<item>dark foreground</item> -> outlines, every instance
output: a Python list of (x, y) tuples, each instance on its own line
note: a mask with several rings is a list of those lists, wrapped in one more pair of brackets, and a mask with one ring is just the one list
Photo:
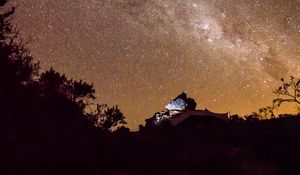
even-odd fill
[(272, 175), (279, 174), (299, 174), (300, 150), (300, 120), (298, 116), (262, 121), (248, 121), (232, 120), (228, 125), (194, 128), (176, 127), (178, 128), (167, 127), (152, 129), (144, 129), (139, 132), (132, 133), (122, 129), (110, 134), (106, 134), (95, 132), (91, 135), (86, 134), (80, 136), (76, 130), (76, 137), (72, 135), (73, 131), (58, 134), (54, 131), (40, 130), (46, 133), (31, 133), (26, 131), (9, 135), (1, 135), (1, 150), (0, 165), (2, 174), (125, 174), (253, 174), (257, 175), (264, 174)]

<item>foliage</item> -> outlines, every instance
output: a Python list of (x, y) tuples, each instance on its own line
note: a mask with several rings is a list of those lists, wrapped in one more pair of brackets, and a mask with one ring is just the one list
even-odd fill
[[(90, 127), (95, 122), (91, 118), (86, 112), (86, 108), (95, 98), (95, 91), (93, 84), (89, 84), (81, 80), (75, 81), (57, 72), (52, 68), (44, 73), (39, 74), (39, 63), (34, 61), (32, 56), (26, 47), (27, 43), (19, 39), (17, 30), (13, 28), (10, 22), (10, 16), (14, 13), (15, 7), (7, 12), (0, 14), (0, 110), (3, 111), (0, 121), (0, 129), (4, 121), (9, 122), (5, 125), (15, 125), (22, 122), (22, 118), (26, 116), (26, 123), (32, 125), (38, 121), (43, 122), (47, 121), (67, 123), (66, 128), (70, 126), (79, 128)], [(109, 130), (121, 123), (125, 123), (123, 115), (118, 107), (110, 107), (106, 106), (104, 112), (96, 114), (94, 118), (101, 118), (101, 124), (97, 123), (97, 127), (104, 127), (104, 130)], [(0, 6), (4, 5), (6, 1), (0, 1)], [(50, 123), (45, 124), (50, 127)]]
[[(252, 116), (258, 119), (271, 119), (276, 117), (274, 113), (274, 110), (278, 109), (281, 105), (283, 103), (289, 102), (290, 103), (295, 103), (299, 105), (300, 105), (300, 99), (299, 101), (300, 95), (300, 79), (295, 79), (295, 77), (291, 76), (289, 81), (285, 81), (282, 77), (281, 80), (281, 85), (274, 91), (273, 92), (279, 96), (277, 98), (273, 100), (273, 105), (260, 108), (257, 112), (254, 112)], [(300, 109), (300, 106), (298, 106), (298, 109)]]
[(50, 68), (50, 70), (45, 72), (41, 74), (39, 81), (40, 85), (41, 93), (45, 96), (61, 95), (77, 103), (81, 106), (82, 110), (84, 110), (87, 104), (88, 99), (89, 100), (94, 100), (95, 98), (95, 91), (93, 87), (93, 84), (89, 84), (81, 80), (79, 81), (75, 81), (72, 79), (67, 79), (66, 75), (61, 75), (52, 68)]
[(271, 119), (276, 117), (274, 113), (274, 107), (272, 106), (273, 107), (269, 106), (265, 106), (267, 107), (263, 107), (258, 110), (258, 111), (253, 113), (253, 117), (254, 115), (256, 119), (257, 118), (261, 120), (267, 119)]
[(104, 104), (97, 104), (96, 106), (96, 110), (92, 113), (89, 114), (89, 117), (94, 121), (95, 125), (105, 131), (111, 131), (117, 129), (118, 126), (121, 125), (127, 124), (125, 120), (125, 117), (118, 107), (116, 104), (116, 106), (108, 107), (108, 105)]
[(299, 105), (300, 105), (300, 99), (299, 101), (300, 93), (300, 79), (296, 79), (292, 76), (291, 76), (289, 81), (285, 81), (282, 77), (281, 81), (282, 85), (278, 87), (279, 88), (275, 90), (274, 93), (278, 95), (278, 98), (274, 99), (273, 102), (273, 106), (277, 108), (278, 107), (280, 107), (282, 103), (288, 102), (295, 103)]
[[(16, 31), (9, 22), (9, 18), (14, 12), (14, 8), (13, 8), (7, 12), (0, 14), (0, 91), (4, 92), (7, 91), (11, 92), (23, 89), (28, 86), (32, 83), (34, 78), (38, 75), (39, 65), (38, 63), (34, 62), (29, 52), (25, 47), (26, 42), (22, 41), (16, 41), (17, 33)], [(2, 6), (4, 1), (1, 1)]]
[(95, 91), (93, 87), (93, 84), (89, 84), (81, 80), (79, 81), (75, 81), (72, 79), (67, 79), (66, 75), (61, 75), (52, 68), (48, 71), (42, 73), (39, 79), (40, 92), (43, 98), (47, 98), (62, 97), (67, 99), (77, 104), (82, 114), (95, 126), (99, 128), (104, 131), (110, 131), (115, 130), (117, 126), (126, 124), (125, 117), (118, 107), (119, 106), (114, 106), (110, 107), (105, 104), (96, 104), (96, 110), (91, 112), (87, 110), (87, 107), (93, 106), (95, 98)]

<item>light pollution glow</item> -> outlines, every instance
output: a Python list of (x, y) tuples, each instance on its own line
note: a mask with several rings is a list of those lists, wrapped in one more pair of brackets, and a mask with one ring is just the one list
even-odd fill
[(143, 124), (144, 119), (161, 110), (166, 103), (184, 90), (198, 102), (198, 108), (206, 108), (218, 112), (228, 112), (242, 114), (250, 113), (263, 106), (269, 105), (274, 97), (272, 91), (279, 83), (280, 78), (292, 75), (300, 78), (300, 10), (300, 1), (296, 0), (126, 0), (66, 0), (62, 1), (46, 0), (13, 0), (9, 3), (18, 7), (13, 20), (20, 30), (23, 37), (31, 39), (29, 47), (34, 57), (39, 60), (44, 70), (52, 67), (70, 77), (94, 83), (99, 102), (112, 104), (118, 104), (127, 117), (129, 127), (136, 128), (138, 124)]

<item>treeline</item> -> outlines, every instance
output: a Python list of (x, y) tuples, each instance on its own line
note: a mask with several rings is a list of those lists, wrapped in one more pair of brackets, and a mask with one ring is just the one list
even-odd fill
[[(43, 171), (49, 168), (57, 169), (64, 168), (64, 164), (75, 166), (83, 166), (82, 162), (92, 162), (90, 160), (96, 160), (95, 153), (100, 142), (102, 135), (116, 129), (126, 123), (124, 116), (117, 106), (110, 107), (106, 105), (95, 103), (95, 91), (92, 84), (81, 81), (76, 81), (58, 73), (53, 68), (40, 74), (39, 63), (34, 61), (23, 40), (19, 38), (17, 30), (11, 25), (10, 21), (16, 8), (13, 8), (0, 14), (0, 168), (0, 174), (10, 173), (11, 174), (22, 174), (24, 169), (33, 169), (37, 171)], [(0, 5), (2, 9), (6, 2), (5, 0), (1, 0)], [(123, 126), (122, 129), (128, 131)]]

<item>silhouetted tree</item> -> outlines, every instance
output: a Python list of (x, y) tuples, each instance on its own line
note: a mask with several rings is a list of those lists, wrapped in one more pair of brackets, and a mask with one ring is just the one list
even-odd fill
[(57, 72), (52, 69), (54, 68), (50, 68), (50, 70), (43, 73), (41, 75), (39, 79), (40, 87), (42, 96), (51, 96), (49, 97), (56, 95), (63, 95), (67, 97), (68, 97), (68, 92), (70, 88), (70, 83), (65, 76), (66, 75), (61, 75)]
[(78, 104), (82, 110), (84, 110), (89, 100), (94, 100), (95, 98), (95, 91), (93, 87), (93, 84), (89, 84), (81, 80), (79, 81), (75, 81), (72, 79), (68, 80), (65, 75), (61, 75), (57, 72), (52, 69), (54, 68), (50, 68), (50, 70), (45, 72), (41, 74), (39, 81), (40, 85), (41, 93), (44, 96), (48, 96), (61, 95)]
[[(17, 36), (17, 32), (12, 26), (9, 21), (12, 14), (14, 13), (15, 9), (13, 6), (9, 11), (2, 13), (1, 11), (0, 18), (0, 41), (2, 42), (8, 40), (6, 39), (11, 39), (16, 37)], [(7, 1), (8, 0), (0, 0), (0, 7), (5, 5)]]
[(29, 52), (25, 47), (25, 43), (22, 41), (16, 41), (17, 32), (13, 28), (9, 22), (9, 18), (14, 12), (14, 8), (5, 13), (0, 15), (0, 87), (1, 91), (13, 91), (17, 88), (25, 87), (32, 82), (34, 77), (38, 75), (39, 64), (34, 62), (32, 57)]
[(236, 123), (240, 123), (244, 122), (244, 118), (240, 116), (235, 114), (236, 115), (230, 115), (230, 118), (231, 122)]
[[(10, 23), (9, 20), (15, 9), (11, 8), (8, 12), (1, 13), (0, 16), (0, 111), (2, 111), (0, 121), (0, 125), (2, 125), (6, 122), (14, 123), (17, 119), (16, 116), (26, 112), (24, 111), (28, 109), (28, 105), (31, 104), (29, 101), (36, 88), (36, 77), (38, 76), (39, 64), (33, 61), (33, 59), (29, 52), (25, 47), (25, 43), (22, 41), (16, 41), (17, 33)], [(1, 1), (0, 5), (4, 5), (6, 1)]]
[(285, 81), (282, 77), (281, 81), (282, 85), (277, 88), (279, 89), (277, 89), (273, 92), (279, 96), (279, 97), (273, 100), (273, 106), (276, 107), (280, 107), (281, 104), (285, 102), (288, 102), (295, 103), (298, 105), (300, 105), (300, 99), (299, 101), (300, 95), (300, 79), (296, 79), (292, 76), (291, 76), (289, 81)]
[(116, 106), (109, 107), (108, 105), (104, 104), (97, 104), (96, 106), (96, 110), (93, 112), (88, 114), (90, 119), (91, 118), (94, 121), (95, 125), (105, 131), (111, 131), (115, 129), (117, 129), (118, 126), (126, 124), (125, 117), (116, 104)]
[[(77, 109), (80, 109), (82, 115), (97, 127), (104, 131), (112, 131), (113, 129), (117, 129), (118, 126), (126, 124), (125, 117), (118, 107), (119, 106), (114, 106), (110, 107), (105, 104), (96, 104), (96, 111), (91, 111), (92, 106), (94, 106), (95, 92), (93, 85), (82, 81), (83, 80), (77, 81), (73, 81), (72, 79), (68, 80), (65, 75), (61, 75), (52, 68), (50, 70), (45, 72), (41, 74), (39, 81), (41, 92), (40, 92), (43, 97), (49, 98), (58, 100), (57, 97), (64, 98), (77, 105)], [(69, 113), (65, 115), (70, 115)]]
[[(93, 85), (82, 81), (75, 81), (57, 72), (53, 68), (39, 75), (39, 63), (34, 61), (30, 53), (26, 48), (26, 43), (18, 38), (18, 33), (12, 26), (9, 21), (11, 16), (14, 12), (14, 8), (6, 12), (0, 14), (0, 146), (0, 168), (2, 174), (5, 166), (4, 162), (13, 162), (14, 166), (19, 167), (26, 162), (36, 161), (30, 167), (38, 167), (39, 160), (47, 160), (50, 166), (55, 167), (59, 166), (59, 161), (68, 163), (69, 168), (77, 168), (73, 162), (89, 159), (96, 155), (96, 148), (98, 143), (99, 133), (96, 125), (103, 130), (111, 131), (112, 128), (125, 123), (125, 118), (117, 106), (111, 107), (106, 106), (99, 115), (90, 115), (86, 108), (89, 104), (89, 102), (95, 100), (95, 92)], [(6, 1), (0, 1), (0, 6), (5, 4)], [(123, 127), (120, 131), (129, 131)], [(16, 172), (22, 169), (16, 168)], [(11, 172), (8, 174), (20, 174)], [(72, 163), (67, 161), (72, 159)]]
[(265, 119), (269, 119), (274, 118), (276, 117), (274, 113), (274, 107), (272, 106), (273, 107), (269, 106), (265, 106), (267, 107), (258, 108), (260, 109), (256, 112), (252, 112), (254, 113), (252, 115), (256, 116), (254, 117), (261, 120)]

